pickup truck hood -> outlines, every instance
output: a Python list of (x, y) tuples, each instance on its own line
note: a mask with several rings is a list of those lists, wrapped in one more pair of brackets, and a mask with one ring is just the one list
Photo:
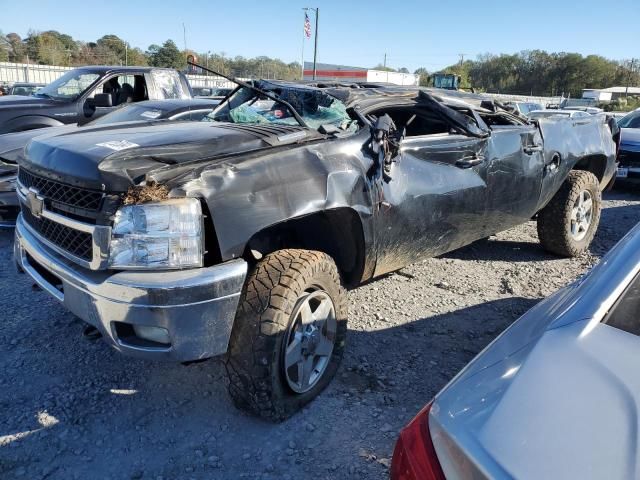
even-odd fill
[(130, 186), (140, 182), (145, 174), (155, 169), (189, 161), (223, 158), (227, 155), (243, 153), (292, 143), (318, 137), (317, 133), (295, 126), (273, 125), (242, 125), (218, 122), (183, 122), (146, 125), (134, 123), (128, 125), (120, 124), (75, 129), (59, 134), (39, 136), (33, 139), (26, 148), (24, 158), (19, 160), (20, 165), (35, 173), (87, 188), (125, 191)]
[(0, 112), (9, 109), (15, 109), (24, 107), (37, 108), (44, 108), (58, 105), (61, 103), (47, 98), (15, 95), (11, 95), (7, 96), (0, 96)]
[(20, 132), (9, 133), (0, 135), (0, 159), (15, 163), (23, 151), (26, 145), (34, 138), (39, 136), (57, 134), (77, 129), (77, 124), (55, 127), (51, 127), (44, 129), (40, 129), (28, 130)]

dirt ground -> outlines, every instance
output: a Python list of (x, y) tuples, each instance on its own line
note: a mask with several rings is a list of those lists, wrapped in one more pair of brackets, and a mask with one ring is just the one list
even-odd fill
[(587, 271), (640, 219), (640, 193), (617, 191), (607, 194), (600, 228), (589, 253), (575, 259), (560, 259), (545, 253), (538, 244), (533, 221), (439, 258), (417, 264), (350, 292), (350, 317), (347, 352), (337, 376), (328, 389), (306, 409), (281, 425), (266, 423), (235, 410), (226, 393), (224, 369), (216, 360), (190, 366), (146, 362), (121, 356), (103, 342), (82, 338), (82, 324), (45, 293), (34, 289), (26, 276), (16, 274), (12, 264), (12, 231), (0, 231), (0, 442), (0, 478), (15, 479), (295, 479), (386, 478), (397, 432), (454, 374), (510, 323), (542, 299)]

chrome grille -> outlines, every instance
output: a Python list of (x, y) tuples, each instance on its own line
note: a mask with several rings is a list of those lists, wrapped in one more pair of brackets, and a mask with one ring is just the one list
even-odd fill
[(50, 220), (44, 217), (36, 218), (28, 208), (23, 208), (22, 213), (25, 221), (39, 234), (45, 239), (75, 256), (87, 261), (91, 261), (93, 254), (93, 247), (92, 234), (80, 231)]
[(98, 211), (103, 197), (103, 193), (98, 191), (80, 188), (68, 185), (36, 175), (19, 167), (18, 176), (19, 182), (26, 188), (33, 188), (37, 190), (39, 194), (51, 200), (86, 210)]

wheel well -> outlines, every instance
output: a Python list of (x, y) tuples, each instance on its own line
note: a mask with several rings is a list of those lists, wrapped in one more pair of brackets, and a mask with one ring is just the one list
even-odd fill
[(575, 170), (582, 170), (591, 172), (595, 175), (599, 182), (603, 181), (607, 165), (607, 157), (604, 155), (597, 155), (592, 155), (581, 158), (575, 165), (573, 168)]
[(256, 253), (262, 256), (284, 248), (300, 248), (321, 251), (331, 256), (335, 262), (343, 280), (347, 286), (355, 286), (361, 280), (365, 257), (364, 234), (360, 218), (355, 210), (348, 208), (337, 208), (292, 219), (271, 226), (255, 234), (247, 243), (244, 255), (245, 259), (256, 259)]

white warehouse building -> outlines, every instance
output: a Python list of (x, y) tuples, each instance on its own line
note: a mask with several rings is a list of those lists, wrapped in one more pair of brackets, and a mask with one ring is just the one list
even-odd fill
[[(362, 82), (379, 82), (390, 83), (398, 85), (415, 86), (419, 85), (419, 75), (415, 74), (395, 72), (391, 72), (355, 67), (331, 64), (316, 63), (316, 80), (327, 81)], [(313, 80), (313, 62), (304, 62), (304, 80)]]

